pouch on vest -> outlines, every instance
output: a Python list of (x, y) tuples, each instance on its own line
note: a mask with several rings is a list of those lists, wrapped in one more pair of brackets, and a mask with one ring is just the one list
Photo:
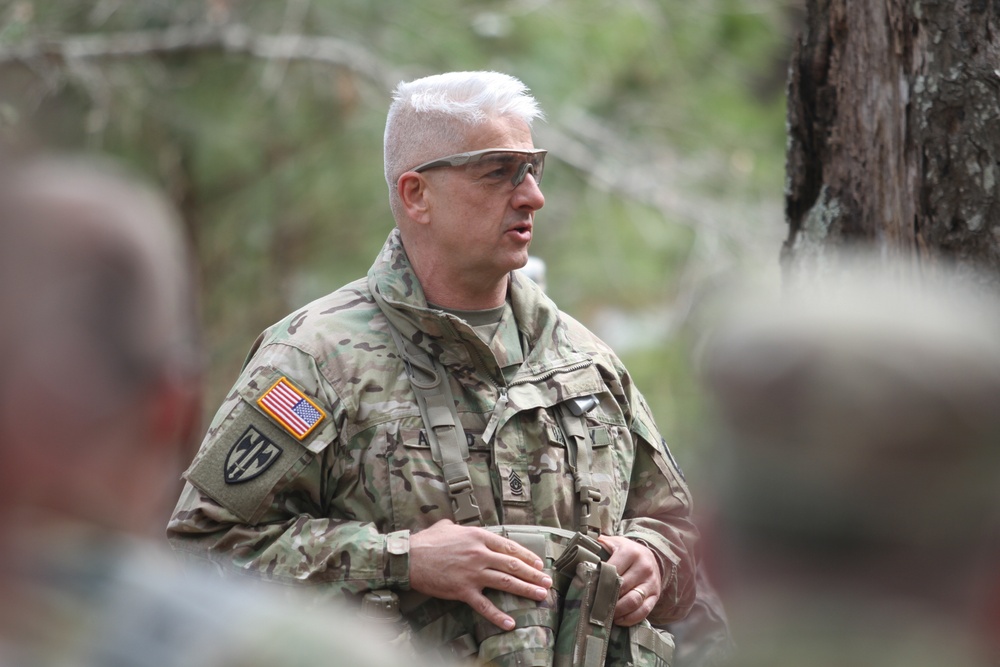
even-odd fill
[(615, 627), (608, 650), (607, 665), (629, 665), (635, 667), (671, 667), (675, 646), (673, 636), (668, 632), (651, 626), (646, 619), (640, 623), (630, 627)]
[(515, 620), (515, 629), (506, 632), (478, 615), (473, 633), (478, 646), (477, 662), (497, 667), (548, 667), (553, 665), (553, 651), (560, 618), (558, 593), (553, 587), (545, 601), (540, 602), (505, 592), (487, 589), (483, 592), (491, 602)]
[[(653, 628), (647, 620), (628, 628), (613, 625), (614, 609), (620, 593), (621, 579), (614, 567), (605, 561), (611, 556), (598, 541), (578, 532), (566, 546), (562, 556), (555, 562), (557, 587), (563, 592), (562, 614), (557, 639), (554, 667), (594, 667), (627, 665), (631, 667), (670, 667), (675, 647), (673, 638), (669, 632)], [(572, 571), (573, 576), (567, 588), (565, 583)]]
[(497, 607), (515, 619), (515, 629), (506, 632), (478, 616), (474, 633), (479, 662), (502, 667), (603, 667), (613, 624), (614, 610), (620, 590), (621, 580), (614, 566), (604, 562), (610, 555), (595, 539), (577, 532), (566, 544), (560, 557), (551, 562), (554, 585), (545, 601), (537, 602), (520, 596), (489, 589), (483, 592)]
[(614, 612), (622, 581), (614, 566), (608, 563), (585, 560), (576, 564), (576, 571), (563, 602), (562, 619), (556, 641), (556, 653), (554, 667), (604, 667), (613, 626)]
[[(499, 526), (487, 528), (517, 542), (539, 556), (545, 564), (545, 572), (553, 578), (554, 583), (545, 600), (540, 602), (494, 589), (485, 589), (484, 593), (492, 603), (516, 620), (512, 631), (504, 631), (477, 614), (473, 634), (477, 649), (477, 662), (502, 667), (549, 667), (553, 664), (555, 644), (561, 618), (561, 605), (566, 589), (560, 585), (555, 567), (556, 557), (562, 550), (553, 548), (556, 535), (536, 526)], [(561, 538), (573, 542), (569, 533)]]

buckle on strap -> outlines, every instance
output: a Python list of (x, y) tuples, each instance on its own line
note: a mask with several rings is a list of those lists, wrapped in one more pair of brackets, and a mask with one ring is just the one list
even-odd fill
[(575, 486), (579, 499), (578, 530), (592, 536), (598, 535), (601, 528), (598, 514), (595, 510), (603, 498), (598, 487), (594, 484), (591, 470), (592, 438), (586, 427), (585, 415), (598, 404), (596, 397), (591, 395), (564, 401), (559, 407), (558, 416), (566, 441), (567, 460), (574, 473)]
[(600, 533), (600, 521), (596, 512), (591, 509), (600, 503), (602, 497), (600, 492), (596, 487), (585, 485), (578, 485), (580, 502), (580, 511), (578, 527), (581, 531), (592, 537), (597, 537)]
[(469, 477), (463, 477), (448, 482), (448, 490), (452, 500), (455, 522), (461, 525), (480, 524), (480, 512), (473, 493), (473, 486)]
[(439, 360), (425, 353), (405, 339), (387, 315), (388, 327), (405, 366), (420, 412), (432, 453), (433, 460), (441, 465), (451, 498), (456, 522), (463, 525), (482, 525), (481, 514), (473, 494), (468, 465), (466, 461), (469, 457), (467, 441), (456, 411), (446, 371)]

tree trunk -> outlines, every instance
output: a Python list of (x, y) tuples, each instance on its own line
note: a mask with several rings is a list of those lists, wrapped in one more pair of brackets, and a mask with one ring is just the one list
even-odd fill
[(786, 278), (814, 274), (850, 248), (872, 249), (883, 258), (906, 258), (922, 268), (944, 264), (985, 268), (989, 282), (1000, 284), (1000, 203), (996, 197), (1000, 172), (1000, 0), (807, 0), (807, 20), (789, 69), (786, 215), (790, 231), (781, 253)]

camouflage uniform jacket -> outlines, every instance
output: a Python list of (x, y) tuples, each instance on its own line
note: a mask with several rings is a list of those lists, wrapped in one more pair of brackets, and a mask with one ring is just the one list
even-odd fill
[[(484, 525), (527, 524), (575, 529), (578, 500), (554, 406), (572, 397), (595, 395), (600, 403), (587, 416), (593, 447), (592, 471), (603, 498), (598, 509), (602, 533), (637, 538), (654, 550), (663, 571), (664, 592), (650, 620), (663, 623), (685, 616), (696, 594), (690, 555), (697, 534), (690, 518), (690, 494), (655, 426), (650, 410), (616, 355), (602, 341), (558, 309), (533, 282), (512, 273), (509, 297), (518, 329), (509, 340), (522, 340), (523, 361), (506, 380), (492, 351), (462, 319), (430, 308), (394, 229), (367, 276), (304, 307), (265, 331), (257, 340), (236, 385), (216, 415), (201, 448), (185, 476), (188, 481), (167, 529), (173, 548), (226, 563), (267, 578), (317, 585), (319, 596), (353, 596), (379, 587), (408, 591), (408, 535), (453, 515), (441, 468), (432, 458), (418, 405), (377, 296), (403, 336), (435, 355), (446, 369), (470, 450), (469, 468)], [(279, 416), (262, 404), (282, 377), (306, 415), (305, 426)]]

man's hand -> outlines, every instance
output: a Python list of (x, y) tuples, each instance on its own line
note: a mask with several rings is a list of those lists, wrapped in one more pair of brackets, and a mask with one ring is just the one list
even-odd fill
[(410, 534), (410, 588), (435, 598), (463, 601), (495, 625), (508, 630), (514, 628), (514, 620), (495, 606), (483, 593), (484, 588), (495, 589), (538, 601), (544, 600), (553, 581), (542, 571), (543, 563), (534, 553), (513, 541), (480, 528), (461, 526), (445, 519), (424, 530)]
[(622, 579), (621, 591), (616, 605), (614, 622), (621, 626), (632, 626), (644, 620), (650, 613), (656, 604), (660, 595), (662, 586), (662, 577), (657, 559), (649, 548), (638, 542), (622, 536), (600, 536), (599, 541), (612, 553), (608, 562), (615, 566)]

